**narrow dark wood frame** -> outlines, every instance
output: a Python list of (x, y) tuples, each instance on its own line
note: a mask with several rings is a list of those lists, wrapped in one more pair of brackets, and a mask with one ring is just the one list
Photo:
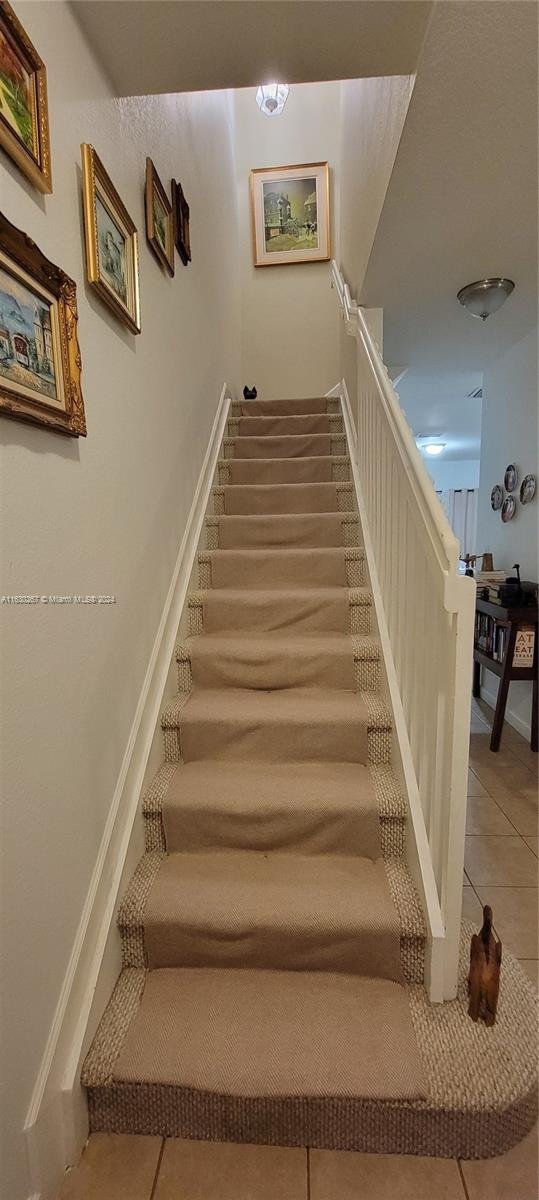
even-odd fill
[[(173, 276), (175, 269), (174, 257), (175, 233), (175, 226), (172, 206), (164, 188), (151, 158), (147, 156), (146, 161), (145, 193), (146, 235), (148, 243), (160, 264)], [(168, 255), (163, 249), (156, 235), (154, 211), (154, 192), (158, 193), (159, 199), (167, 215), (167, 243), (169, 250)]]
[(14, 130), (0, 117), (0, 145), (37, 189), (44, 194), (52, 193), (52, 174), (50, 144), (46, 69), (44, 64), (11, 6), (6, 0), (0, 0), (0, 27), (3, 31), (7, 41), (12, 43), (29, 73), (35, 78), (35, 109), (34, 116), (37, 132), (38, 152), (36, 156), (27, 148)]
[(71, 436), (86, 436), (86, 423), (80, 379), (82, 367), (77, 331), (78, 313), (75, 282), (59, 267), (50, 262), (27, 235), (14, 225), (0, 212), (0, 249), (13, 264), (21, 268), (40, 286), (53, 296), (57, 302), (60, 349), (59, 361), (54, 365), (62, 374), (66, 408), (64, 413), (48, 405), (46, 399), (34, 401), (25, 396), (20, 396), (4, 387), (0, 375), (0, 415), (34, 423)]
[(187, 266), (191, 259), (190, 232), (190, 210), (181, 185), (173, 179), (171, 185), (174, 220), (175, 242), (177, 250), (183, 264)]

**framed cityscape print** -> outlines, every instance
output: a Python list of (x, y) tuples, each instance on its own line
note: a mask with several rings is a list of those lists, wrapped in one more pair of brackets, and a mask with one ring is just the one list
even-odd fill
[(0, 145), (39, 191), (46, 194), (52, 193), (52, 178), (49, 133), (46, 69), (40, 57), (10, 5), (4, 0), (0, 0)]
[(146, 164), (145, 203), (147, 240), (158, 260), (172, 277), (174, 274), (174, 225), (172, 207), (151, 159), (147, 156)]
[(14, 226), (0, 212), (0, 413), (9, 417), (29, 421), (72, 436), (86, 436), (85, 414), (80, 382), (81, 360), (77, 334), (78, 315), (75, 283), (63, 271), (48, 260), (29, 237)]
[(253, 169), (250, 176), (250, 192), (254, 266), (266, 266), (329, 260), (330, 253), (329, 171), (327, 162)]
[(140, 315), (138, 244), (137, 230), (97, 153), (91, 145), (82, 144), (83, 189), (87, 272), (88, 280), (119, 319), (134, 333), (141, 333)]
[(177, 250), (183, 264), (187, 266), (191, 259), (190, 230), (190, 209), (184, 194), (182, 186), (172, 179), (172, 198), (174, 219), (175, 241)]

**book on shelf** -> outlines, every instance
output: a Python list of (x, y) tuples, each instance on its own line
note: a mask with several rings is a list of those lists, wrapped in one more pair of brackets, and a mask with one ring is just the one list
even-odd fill
[(502, 662), (505, 654), (509, 632), (509, 624), (502, 622), (491, 616), (477, 611), (475, 617), (474, 646), (498, 662)]

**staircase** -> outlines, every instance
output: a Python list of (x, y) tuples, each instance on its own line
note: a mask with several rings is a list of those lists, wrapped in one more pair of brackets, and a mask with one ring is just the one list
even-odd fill
[(199, 589), (188, 597), (190, 635), (177, 647), (178, 693), (162, 714), (165, 761), (143, 801), (146, 849), (117, 914), (124, 968), (83, 1067), (92, 1130), (424, 1153), (462, 1153), (475, 1135), (464, 1110), (444, 1125), (439, 1115), (449, 1104), (437, 1078), (451, 1051), (440, 1051), (435, 1021), (423, 988), (426, 930), (421, 906), (404, 859), (406, 806), (391, 768), (392, 716), (380, 693), (381, 663), (339, 400), (318, 399), (233, 402), (206, 528), (207, 549), (198, 556)]

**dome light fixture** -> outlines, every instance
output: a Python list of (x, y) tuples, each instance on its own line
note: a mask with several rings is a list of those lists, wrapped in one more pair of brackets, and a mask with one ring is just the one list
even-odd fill
[(283, 110), (289, 94), (289, 84), (274, 82), (259, 86), (256, 93), (256, 102), (262, 112), (268, 116), (279, 116)]
[(437, 443), (427, 443), (421, 447), (425, 452), (427, 454), (434, 457), (439, 456), (444, 450), (446, 446), (446, 443), (441, 442)]
[(492, 277), (471, 283), (460, 289), (456, 296), (458, 300), (467, 310), (470, 314), (484, 321), (493, 313), (499, 309), (514, 289), (515, 285), (512, 280), (502, 277)]

